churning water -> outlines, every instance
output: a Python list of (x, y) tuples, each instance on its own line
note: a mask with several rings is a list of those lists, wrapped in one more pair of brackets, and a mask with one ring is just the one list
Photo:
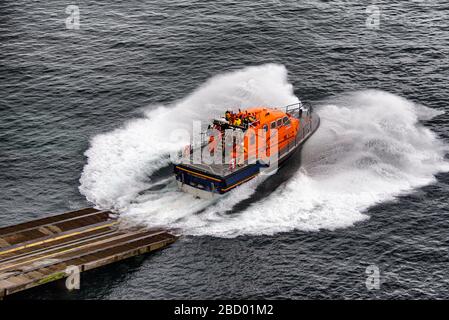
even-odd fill
[[(8, 1), (0, 9), (2, 32), (0, 36), (0, 150), (1, 226), (48, 214), (91, 205), (116, 210), (126, 222), (179, 228), (185, 236), (170, 248), (143, 258), (137, 258), (84, 275), (82, 291), (67, 293), (54, 288), (42, 288), (16, 296), (39, 298), (434, 298), (448, 298), (449, 272), (448, 242), (449, 218), (448, 111), (449, 33), (446, 20), (448, 8), (436, 1), (410, 2), (376, 1), (382, 12), (379, 29), (366, 28), (366, 5), (356, 1), (335, 2), (307, 1), (232, 1), (213, 4), (197, 1), (128, 1), (107, 3), (80, 1), (80, 30), (65, 30), (65, 3), (61, 1)], [(256, 105), (283, 106), (299, 100), (312, 103), (322, 120), (319, 130), (277, 175), (253, 180), (215, 201), (204, 201), (178, 191), (171, 173), (169, 153), (183, 146), (187, 141), (166, 139), (174, 129), (188, 129), (193, 120), (206, 120), (230, 108), (243, 108)], [(365, 287), (366, 267), (373, 264), (381, 268), (381, 289), (370, 291)]]
[(296, 229), (307, 231), (345, 227), (369, 217), (363, 212), (374, 204), (392, 199), (396, 196), (435, 181), (434, 174), (449, 170), (449, 162), (443, 158), (447, 149), (432, 131), (419, 124), (420, 120), (432, 118), (442, 113), (383, 91), (359, 91), (332, 98), (317, 109), (323, 121), (319, 131), (307, 144), (303, 151), (302, 167), (281, 185), (272, 184), (272, 193), (232, 216), (224, 214), (239, 202), (252, 195), (264, 177), (245, 185), (216, 201), (200, 200), (177, 190), (174, 177), (156, 181), (157, 189), (151, 178), (151, 174), (169, 165), (169, 153), (182, 147), (188, 141), (166, 142), (172, 131), (196, 119), (207, 120), (232, 105), (242, 108), (259, 105), (282, 106), (298, 100), (287, 80), (287, 71), (284, 66), (268, 64), (215, 76), (188, 96), (170, 107), (161, 106), (145, 113), (144, 118), (128, 122), (124, 127), (94, 137), (91, 147), (86, 153), (88, 162), (82, 173), (80, 191), (92, 202), (103, 208), (119, 210), (124, 217), (149, 226), (160, 225), (181, 228), (185, 234), (223, 236), (235, 236), (249, 234), (261, 235)]

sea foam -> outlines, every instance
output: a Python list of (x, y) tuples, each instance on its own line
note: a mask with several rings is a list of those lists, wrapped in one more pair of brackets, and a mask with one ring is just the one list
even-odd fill
[(258, 235), (295, 230), (313, 231), (347, 227), (368, 218), (366, 210), (377, 203), (392, 200), (397, 196), (434, 181), (436, 172), (449, 171), (449, 165), (444, 156), (448, 149), (431, 130), (423, 126), (419, 121), (439, 115), (436, 111), (386, 92), (372, 90), (349, 93), (327, 99), (316, 108), (321, 120), (320, 128), (305, 145), (302, 151), (301, 168), (264, 199), (252, 202), (249, 207), (231, 215), (227, 213), (234, 205), (252, 196), (261, 182), (270, 177), (260, 177), (235, 189), (221, 199), (211, 200), (194, 199), (191, 195), (178, 192), (173, 176), (156, 182), (151, 177), (153, 173), (169, 164), (168, 153), (182, 147), (187, 141), (166, 142), (166, 138), (172, 130), (181, 127), (188, 129), (192, 120), (206, 120), (230, 107), (241, 108), (260, 105), (281, 106), (299, 101), (287, 79), (287, 70), (282, 65), (268, 64), (227, 73), (213, 77), (187, 97), (169, 106), (161, 106), (146, 112), (143, 118), (130, 121), (121, 128), (94, 137), (86, 154), (88, 160), (81, 177), (80, 192), (99, 207), (119, 211), (124, 221), (152, 226), (166, 226), (180, 228), (185, 234), (230, 237), (247, 234)]

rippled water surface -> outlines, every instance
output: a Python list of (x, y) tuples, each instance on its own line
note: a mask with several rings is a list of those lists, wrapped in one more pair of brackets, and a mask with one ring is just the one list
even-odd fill
[[(58, 0), (44, 1), (4, 1), (0, 11), (0, 226), (7, 225), (50, 214), (93, 205), (118, 211), (128, 221), (181, 228), (184, 236), (168, 249), (83, 274), (82, 290), (71, 293), (52, 285), (19, 294), (14, 298), (61, 299), (282, 298), (449, 298), (449, 205), (447, 199), (449, 192), (449, 106), (448, 78), (449, 70), (449, 6), (443, 1), (376, 1), (381, 13), (378, 28), (368, 28), (365, 21), (373, 11), (372, 2), (306, 0), (222, 1), (213, 4), (209, 1), (79, 1), (80, 30), (66, 30), (66, 2)], [(224, 198), (210, 204), (177, 192), (166, 155), (179, 145), (164, 143), (170, 131), (194, 119), (206, 119), (229, 107), (288, 104), (299, 99), (314, 104), (323, 124), (295, 158), (274, 177), (252, 181)], [(381, 272), (380, 290), (367, 290), (365, 269), (375, 264)]]

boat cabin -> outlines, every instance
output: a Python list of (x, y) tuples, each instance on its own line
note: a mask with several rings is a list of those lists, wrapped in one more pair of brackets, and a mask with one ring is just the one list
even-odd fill
[[(225, 141), (225, 135), (227, 130), (238, 130), (243, 134), (243, 160), (246, 160), (250, 157), (254, 156), (259, 157), (263, 154), (269, 157), (270, 153), (270, 148), (282, 149), (290, 143), (292, 139), (294, 140), (299, 129), (300, 123), (299, 119), (290, 114), (278, 109), (260, 107), (258, 108), (252, 108), (234, 113), (231, 111), (226, 111), (224, 117), (213, 120), (206, 133), (207, 141), (211, 153), (215, 152), (218, 146), (218, 140), (222, 140), (222, 151), (227, 145), (229, 148), (229, 141)], [(236, 140), (232, 141), (235, 154), (242, 150), (237, 150), (242, 147), (242, 143), (238, 144)], [(216, 130), (214, 135), (212, 129)]]

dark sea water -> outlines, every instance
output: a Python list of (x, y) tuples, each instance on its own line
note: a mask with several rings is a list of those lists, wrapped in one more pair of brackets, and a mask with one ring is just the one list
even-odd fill
[[(66, 6), (71, 3), (59, 0), (41, 1), (3, 0), (0, 13), (0, 226), (92, 205), (117, 209), (126, 216), (151, 225), (152, 221), (182, 228), (186, 234), (176, 243), (163, 251), (125, 261), (82, 275), (82, 289), (71, 293), (52, 285), (19, 294), (14, 298), (51, 299), (118, 299), (231, 298), (362, 299), (449, 298), (449, 176), (443, 158), (449, 159), (446, 147), (449, 143), (449, 6), (446, 1), (374, 1), (381, 10), (380, 23), (376, 30), (365, 26), (372, 1), (295, 1), (291, 0), (235, 1), (76, 1), (80, 11), (80, 30), (66, 30)], [(160, 125), (152, 112), (159, 104), (167, 112), (179, 105), (194, 114), (207, 113), (206, 105), (225, 106), (232, 98), (233, 86), (248, 85), (239, 105), (288, 100), (289, 94), (285, 87), (273, 91), (285, 75), (300, 100), (315, 103), (323, 125), (292, 163), (264, 182), (231, 196), (238, 200), (227, 200), (205, 207), (174, 190), (167, 163), (151, 157), (165, 152), (155, 140), (146, 145), (154, 153), (146, 153), (139, 141), (139, 130)], [(365, 269), (372, 264), (380, 269), (380, 289), (367, 290)], [(149, 189), (154, 181), (164, 181), (162, 192), (158, 194)], [(83, 173), (92, 184), (79, 183)], [(214, 76), (228, 74), (225, 83)], [(229, 72), (241, 71), (243, 80)], [(194, 91), (206, 81), (205, 90)], [(146, 122), (138, 129), (138, 118)], [(84, 153), (90, 150), (89, 165)]]

